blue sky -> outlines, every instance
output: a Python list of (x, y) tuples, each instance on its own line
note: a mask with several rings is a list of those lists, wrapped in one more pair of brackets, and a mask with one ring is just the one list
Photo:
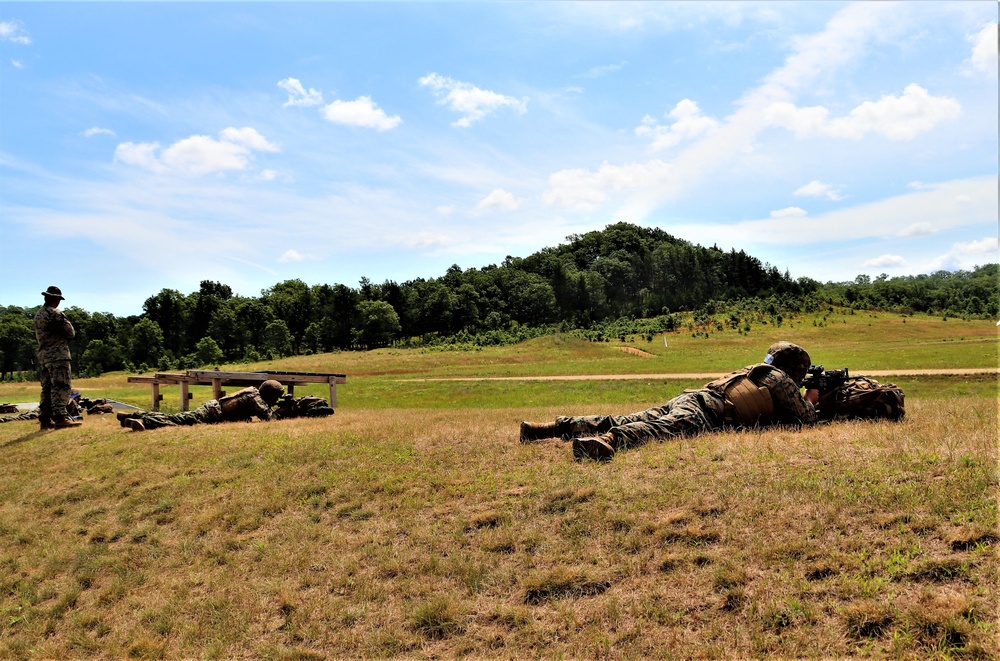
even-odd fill
[(0, 305), (36, 305), (47, 285), (60, 285), (70, 305), (121, 315), (139, 314), (144, 300), (166, 287), (189, 293), (208, 278), (250, 297), (285, 279), (356, 286), (362, 276), (376, 282), (441, 276), (449, 266), (480, 267), (530, 253), (619, 220), (659, 228), (695, 243), (741, 249), (798, 277), (829, 281), (969, 268), (998, 260), (997, 2), (970, 2), (314, 3), (1, 3), (0, 11)]

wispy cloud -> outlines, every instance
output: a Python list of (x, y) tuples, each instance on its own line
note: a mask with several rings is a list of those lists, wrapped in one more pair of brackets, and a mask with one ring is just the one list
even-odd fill
[(806, 216), (808, 212), (800, 207), (791, 206), (782, 209), (771, 211), (769, 216), (772, 218), (793, 218)]
[(298, 79), (294, 78), (287, 78), (277, 82), (278, 86), (287, 91), (289, 95), (287, 100), (282, 107), (297, 106), (314, 106), (322, 104), (323, 100), (322, 93), (312, 88), (306, 90)]
[[(613, 193), (630, 190), (632, 195), (625, 203), (632, 218), (641, 218), (668, 200), (675, 199), (686, 190), (701, 182), (704, 177), (752, 149), (760, 133), (774, 123), (767, 110), (783, 102), (795, 109), (787, 100), (822, 76), (859, 59), (869, 39), (884, 38), (893, 30), (892, 8), (884, 3), (849, 4), (829, 20), (822, 31), (796, 40), (794, 52), (758, 86), (749, 90), (737, 101), (737, 110), (695, 140), (670, 163), (655, 159), (648, 162), (618, 166), (604, 162), (597, 171), (578, 169), (560, 171), (550, 176), (546, 201), (575, 209), (592, 209), (612, 199)], [(685, 105), (682, 111), (687, 119), (699, 118), (692, 112), (697, 106)], [(668, 136), (664, 138), (668, 143), (676, 138)]]
[(513, 211), (520, 208), (520, 202), (516, 199), (512, 193), (501, 188), (496, 188), (488, 195), (478, 203), (475, 210), (479, 213), (496, 210), (501, 211)]
[(733, 244), (782, 244), (797, 245), (851, 239), (903, 237), (975, 226), (991, 219), (996, 222), (999, 201), (995, 177), (988, 176), (926, 185), (926, 189), (809, 217), (807, 231), (803, 231), (803, 219), (790, 217), (750, 220), (722, 226), (672, 225), (671, 230), (692, 241), (710, 243), (722, 232)]
[(599, 78), (621, 70), (628, 64), (625, 60), (617, 64), (604, 65), (594, 67), (583, 73), (576, 76), (578, 78)]
[(248, 167), (254, 151), (278, 152), (280, 147), (269, 142), (254, 129), (249, 127), (239, 129), (231, 127), (220, 132), (220, 139), (216, 140), (208, 136), (196, 135), (179, 141), (164, 149), (157, 143), (137, 143), (127, 142), (119, 144), (115, 152), (115, 160), (158, 173), (170, 173), (198, 175), (229, 170), (244, 170)]
[(889, 254), (885, 254), (878, 257), (865, 261), (863, 266), (868, 267), (897, 267), (895, 268), (906, 266), (906, 260), (901, 256)]
[(1000, 242), (997, 237), (987, 237), (976, 241), (955, 243), (948, 252), (932, 260), (927, 271), (963, 269), (970, 269), (975, 266), (990, 263), (997, 263), (1000, 259)]
[(508, 107), (522, 115), (527, 109), (527, 98), (517, 99), (513, 97), (482, 89), (470, 83), (458, 81), (435, 73), (431, 73), (419, 79), (419, 85), (432, 89), (440, 104), (446, 104), (450, 109), (463, 115), (459, 120), (455, 121), (452, 125), (465, 128), (502, 108)]
[(84, 131), (82, 135), (89, 138), (100, 135), (104, 135), (115, 136), (115, 132), (110, 129), (98, 127), (94, 126)]
[(642, 137), (648, 136), (652, 138), (651, 151), (660, 151), (678, 145), (683, 139), (694, 139), (716, 129), (719, 125), (718, 121), (702, 114), (696, 102), (689, 99), (684, 99), (678, 103), (666, 116), (672, 123), (666, 126), (660, 125), (657, 119), (647, 115), (643, 119), (641, 125), (634, 130), (636, 135)]
[(969, 62), (975, 70), (985, 73), (996, 73), (998, 69), (998, 22), (991, 22), (984, 26), (980, 32), (969, 38), (973, 45)]
[(280, 263), (295, 262), (299, 262), (304, 260), (305, 256), (293, 249), (289, 249), (279, 257), (277, 261)]
[(30, 36), (24, 27), (22, 22), (17, 20), (8, 20), (6, 21), (0, 21), (0, 41), (6, 41), (22, 45), (30, 45), (32, 41)]
[(821, 182), (818, 180), (814, 180), (793, 191), (793, 196), (806, 197), (824, 197), (832, 201), (839, 201), (843, 199), (843, 196), (829, 185)]
[(937, 231), (932, 223), (928, 222), (920, 222), (918, 223), (914, 223), (904, 228), (897, 233), (896, 236), (902, 238), (927, 235), (933, 234)]
[(400, 116), (396, 115), (390, 117), (367, 96), (362, 96), (353, 101), (345, 101), (337, 100), (324, 107), (322, 113), (325, 118), (334, 123), (365, 128), (370, 128), (380, 131), (391, 130), (403, 122)]

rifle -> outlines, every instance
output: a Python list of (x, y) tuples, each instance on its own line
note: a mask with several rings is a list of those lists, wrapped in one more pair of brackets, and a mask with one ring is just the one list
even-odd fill
[(821, 399), (827, 395), (837, 390), (847, 382), (850, 377), (848, 368), (837, 369), (833, 370), (825, 370), (822, 365), (809, 367), (805, 378), (798, 385), (805, 388), (807, 390), (814, 389), (818, 390)]

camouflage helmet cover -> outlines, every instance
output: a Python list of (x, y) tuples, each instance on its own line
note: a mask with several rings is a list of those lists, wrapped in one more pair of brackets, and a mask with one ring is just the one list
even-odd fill
[(792, 343), (783, 341), (772, 344), (767, 351), (764, 362), (772, 365), (785, 372), (794, 380), (798, 382), (804, 379), (811, 364), (811, 359), (808, 353), (801, 347)]
[(284, 388), (277, 380), (265, 380), (258, 388), (261, 397), (269, 406), (273, 406), (280, 398), (284, 393)]

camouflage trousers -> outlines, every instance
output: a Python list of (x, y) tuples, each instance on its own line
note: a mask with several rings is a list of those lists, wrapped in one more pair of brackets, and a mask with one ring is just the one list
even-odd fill
[(600, 416), (558, 417), (556, 421), (558, 429), (563, 436), (568, 438), (609, 434), (613, 437), (612, 444), (616, 450), (638, 447), (652, 441), (664, 441), (675, 437), (690, 436), (721, 428), (723, 424), (723, 400), (720, 395), (706, 389), (682, 394), (672, 399), (662, 406), (624, 416)]
[(71, 360), (60, 360), (42, 364), (40, 369), (41, 393), (38, 411), (40, 417), (45, 418), (67, 416), (66, 406), (71, 394)]
[(166, 414), (158, 412), (142, 412), (129, 417), (140, 419), (146, 429), (154, 429), (169, 426), (188, 426), (200, 424), (214, 424), (222, 421), (221, 408), (216, 400), (211, 400), (195, 409), (173, 414)]
[(23, 412), (15, 415), (0, 417), (0, 423), (28, 420), (35, 420), (39, 418), (39, 414), (38, 409)]

